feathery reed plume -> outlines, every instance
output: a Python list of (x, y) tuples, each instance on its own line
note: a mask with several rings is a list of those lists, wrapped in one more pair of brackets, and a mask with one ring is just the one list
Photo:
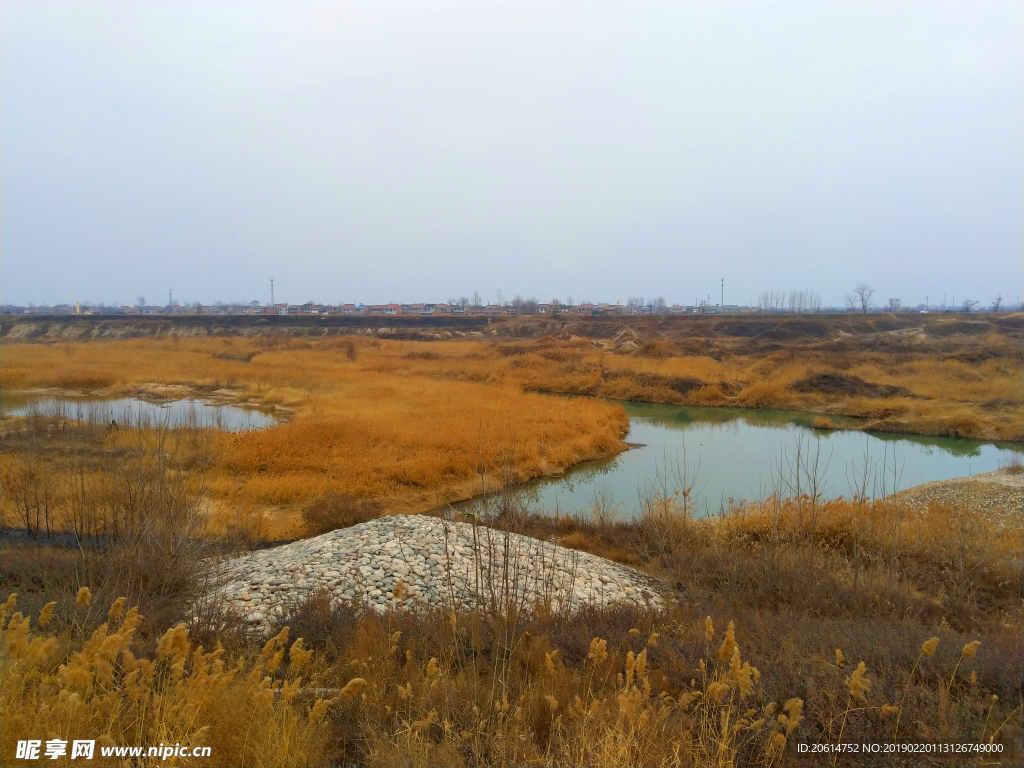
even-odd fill
[(845, 656), (842, 650), (837, 647), (835, 651), (836, 664), (837, 668), (841, 669), (845, 667), (846, 661)]
[(292, 672), (296, 672), (308, 663), (313, 655), (313, 650), (303, 648), (303, 638), (298, 638), (292, 645), (289, 651), (289, 667)]
[(56, 601), (50, 601), (41, 609), (37, 624), (41, 627), (47, 626), (52, 616)]
[(591, 641), (587, 657), (590, 662), (595, 666), (599, 665), (608, 658), (607, 643), (605, 639), (595, 637)]
[(783, 709), (786, 715), (779, 715), (779, 721), (786, 726), (786, 736), (790, 734), (799, 726), (803, 719), (802, 711), (804, 703), (802, 699), (796, 698), (791, 698), (784, 704)]
[(157, 649), (157, 657), (160, 659), (169, 659), (186, 654), (189, 646), (186, 627), (182, 622), (177, 625), (167, 630), (161, 637), (158, 642)]
[[(311, 724), (315, 724), (321, 721), (330, 707), (337, 699), (318, 699), (310, 710), (308, 719)], [(336, 698), (341, 698), (340, 696)]]
[(123, 596), (116, 599), (111, 606), (108, 613), (108, 625), (113, 627), (121, 617), (127, 598)]
[(91, 603), (92, 597), (91, 590), (87, 587), (83, 586), (77, 592), (75, 601), (78, 606), (87, 606)]
[(932, 656), (935, 652), (936, 648), (939, 643), (939, 637), (933, 637), (923, 643), (921, 647), (921, 652), (928, 656)]
[(350, 680), (339, 693), (338, 698), (344, 700), (352, 698), (362, 691), (367, 684), (365, 678), (357, 677)]
[(650, 647), (657, 647), (660, 637), (660, 633), (656, 632), (653, 632), (648, 639), (647, 644)]
[(729, 621), (725, 635), (722, 644), (719, 649), (717, 658), (721, 661), (728, 661), (732, 659), (734, 650), (737, 648), (735, 641), (735, 625), (733, 621)]
[(722, 700), (731, 689), (731, 686), (727, 683), (720, 681), (711, 682), (707, 687), (707, 696), (717, 702)]
[(715, 632), (713, 622), (711, 617), (707, 616), (705, 620), (705, 630), (704, 634), (707, 642), (711, 642), (713, 640)]
[(545, 653), (545, 667), (549, 675), (555, 675), (555, 662), (559, 653), (559, 649), (555, 649), (555, 650)]
[[(967, 644), (963, 647), (962, 652), (954, 668), (947, 686), (947, 695), (950, 690), (960, 665), (964, 659), (974, 659), (981, 642), (976, 640)], [(977, 679), (972, 670), (972, 677), (975, 681)]]
[(850, 697), (855, 700), (861, 702), (865, 701), (865, 694), (870, 691), (871, 686), (870, 682), (866, 677), (866, 664), (861, 660), (853, 673), (846, 680), (846, 684)]
[(4, 603), (0, 607), (0, 629), (4, 627), (4, 622), (7, 616), (13, 614), (17, 601), (18, 593), (12, 592)]

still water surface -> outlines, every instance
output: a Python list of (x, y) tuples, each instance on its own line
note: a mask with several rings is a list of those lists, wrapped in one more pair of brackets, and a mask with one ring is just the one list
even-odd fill
[[(991, 443), (953, 438), (856, 431), (819, 430), (811, 427), (815, 414), (789, 411), (690, 407), (623, 402), (631, 423), (627, 442), (643, 444), (612, 458), (585, 462), (560, 477), (539, 479), (525, 487), (531, 507), (549, 513), (576, 514), (589, 512), (597, 499), (612, 507), (620, 518), (632, 517), (638, 507), (638, 490), (649, 486), (668, 474), (673, 482), (686, 470), (700, 507), (697, 514), (714, 514), (731, 500), (753, 500), (768, 496), (775, 477), (792, 476), (798, 445), (803, 456), (817, 456), (823, 497), (849, 496), (868, 466), (868, 493), (873, 495), (914, 485), (995, 470), (1013, 456), (1024, 453), (1024, 447), (1016, 443)], [(852, 426), (855, 421), (832, 417), (833, 422)]]
[(4, 416), (17, 416), (38, 413), (42, 415), (59, 415), (64, 418), (107, 424), (113, 421), (120, 425), (137, 424), (140, 419), (145, 423), (166, 425), (173, 428), (184, 426), (209, 427), (232, 431), (242, 431), (264, 428), (278, 422), (270, 413), (258, 409), (229, 405), (192, 398), (177, 400), (151, 401), (134, 398), (100, 398), (88, 396), (50, 396), (11, 394), (3, 394), (0, 398), (0, 410)]

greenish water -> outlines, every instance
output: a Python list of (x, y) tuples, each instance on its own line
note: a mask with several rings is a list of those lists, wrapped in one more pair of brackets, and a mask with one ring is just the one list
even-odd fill
[(264, 428), (278, 422), (270, 413), (261, 410), (206, 401), (194, 398), (160, 401), (151, 401), (134, 398), (102, 398), (85, 395), (79, 396), (58, 396), (3, 393), (0, 397), (0, 411), (5, 416), (21, 416), (35, 414), (54, 416), (79, 421), (108, 424), (112, 421), (120, 425), (151, 424), (165, 425), (172, 428), (185, 426), (218, 428), (229, 431), (242, 431)]
[[(1024, 454), (1024, 446), (1017, 443), (991, 443), (953, 438), (856, 431), (819, 430), (811, 427), (815, 414), (791, 411), (688, 407), (637, 403), (623, 403), (631, 422), (628, 442), (643, 444), (617, 456), (578, 465), (560, 478), (545, 478), (530, 483), (525, 490), (531, 508), (551, 514), (587, 514), (597, 502), (615, 510), (619, 517), (631, 518), (639, 507), (638, 494), (655, 486), (689, 486), (698, 503), (698, 514), (714, 514), (731, 502), (767, 497), (782, 479), (789, 482), (781, 491), (795, 491), (799, 462), (801, 490), (807, 490), (810, 476), (815, 475), (825, 498), (848, 496), (860, 488), (875, 496), (923, 483), (995, 470), (1013, 456)], [(833, 423), (852, 426), (856, 421), (832, 417)]]

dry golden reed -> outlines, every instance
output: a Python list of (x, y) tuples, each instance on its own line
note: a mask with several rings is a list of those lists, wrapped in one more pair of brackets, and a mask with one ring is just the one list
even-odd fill
[[(0, 738), (1, 753), (13, 756), (16, 740), (30, 738), (97, 739), (97, 749), (106, 746), (132, 746), (165, 743), (213, 747), (209, 765), (299, 765), (324, 764), (322, 719), (334, 700), (298, 697), (302, 685), (316, 685), (317, 672), (307, 680), (297, 674), (310, 665), (310, 655), (299, 640), (293, 647), (289, 666), (273, 677), (265, 664), (228, 659), (222, 647), (207, 651), (190, 643), (182, 624), (170, 629), (159, 640), (155, 659), (137, 657), (130, 648), (143, 619), (133, 606), (124, 616), (117, 630), (105, 623), (70, 651), (66, 639), (36, 634), (29, 628), (30, 619), (16, 612), (0, 621), (0, 717), (4, 724)], [(358, 691), (366, 682), (354, 680), (340, 692), (342, 697)], [(133, 765), (165, 765), (161, 758), (145, 756)], [(118, 599), (109, 613), (120, 620), (124, 601)], [(3, 606), (13, 610), (17, 598), (12, 596)], [(127, 765), (130, 757), (114, 763)]]

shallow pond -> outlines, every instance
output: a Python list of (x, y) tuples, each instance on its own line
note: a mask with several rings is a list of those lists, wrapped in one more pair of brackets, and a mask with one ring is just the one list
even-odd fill
[(153, 401), (136, 398), (103, 398), (85, 395), (79, 396), (58, 396), (4, 393), (0, 398), (0, 411), (5, 416), (20, 416), (36, 414), (107, 424), (112, 421), (122, 426), (141, 423), (166, 426), (173, 428), (185, 426), (214, 428), (230, 431), (243, 431), (263, 428), (278, 423), (272, 414), (263, 410), (189, 398), (176, 400)]
[[(1024, 447), (1016, 443), (989, 443), (955, 438), (815, 429), (811, 426), (816, 414), (786, 411), (673, 406), (642, 403), (623, 403), (631, 422), (627, 442), (643, 444), (616, 456), (579, 465), (560, 477), (538, 479), (525, 487), (531, 508), (553, 514), (589, 513), (597, 502), (625, 519), (634, 515), (639, 506), (638, 493), (644, 489), (690, 487), (699, 507), (695, 514), (713, 514), (733, 501), (766, 498), (781, 479), (783, 495), (790, 495), (796, 489), (798, 460), (800, 466), (799, 489), (809, 491), (810, 475), (815, 475), (825, 498), (850, 495), (857, 489), (875, 496), (919, 484), (995, 470), (1013, 456), (1024, 454)], [(852, 426), (855, 420), (832, 417), (833, 423)]]

